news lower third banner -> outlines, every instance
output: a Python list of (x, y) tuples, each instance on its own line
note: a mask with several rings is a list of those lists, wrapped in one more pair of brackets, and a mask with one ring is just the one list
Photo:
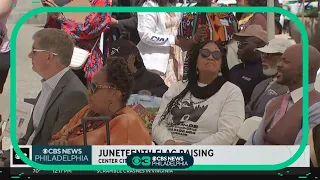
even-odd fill
[[(40, 164), (61, 165), (109, 165), (113, 166), (118, 165), (126, 165), (138, 169), (143, 169), (147, 168), (154, 169), (160, 168), (183, 169), (196, 165), (272, 165), (282, 163), (291, 158), (298, 150), (300, 146), (19, 146), (23, 153), (30, 159)], [(308, 145), (304, 152), (296, 162), (289, 167), (310, 167), (310, 151)], [(13, 149), (10, 151), (11, 161), (11, 167), (30, 167), (23, 162)]]

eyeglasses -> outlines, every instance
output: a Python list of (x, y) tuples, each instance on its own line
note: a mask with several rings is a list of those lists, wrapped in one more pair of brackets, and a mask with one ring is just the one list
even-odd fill
[(46, 50), (36, 49), (32, 48), (32, 52), (46, 52), (51, 53), (56, 56), (59, 54)]
[(251, 43), (249, 42), (243, 42), (237, 41), (238, 48), (239, 47), (243, 47)]
[(94, 94), (98, 89), (109, 89), (118, 90), (118, 89), (112, 86), (104, 85), (99, 85), (95, 83), (89, 83), (87, 86), (88, 91), (88, 95), (90, 96)]
[(279, 53), (271, 53), (273, 54), (269, 53), (261, 53), (261, 58), (265, 59), (269, 59), (273, 56), (280, 56), (283, 54)]
[(208, 58), (211, 54), (213, 58), (217, 60), (218, 60), (222, 57), (222, 53), (219, 51), (215, 51), (211, 52), (210, 50), (206, 49), (201, 49), (200, 52), (199, 52), (202, 57), (207, 58)]

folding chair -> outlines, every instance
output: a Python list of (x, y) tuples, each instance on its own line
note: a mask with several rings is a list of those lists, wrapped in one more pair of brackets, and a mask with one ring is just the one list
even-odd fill
[(250, 137), (253, 133), (259, 126), (262, 119), (263, 118), (255, 116), (250, 118), (249, 118), (244, 121), (241, 126), (237, 133), (237, 138), (233, 145), (236, 145), (240, 138), (241, 139), (245, 139), (243, 140), (248, 141)]

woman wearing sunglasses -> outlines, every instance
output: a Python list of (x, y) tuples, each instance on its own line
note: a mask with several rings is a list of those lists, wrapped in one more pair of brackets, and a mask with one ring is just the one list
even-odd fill
[(236, 134), (241, 124), (244, 120), (244, 100), (241, 90), (235, 85), (225, 80), (220, 73), (223, 55), (222, 48), (214, 42), (208, 41), (200, 44), (196, 44), (192, 50), (188, 64), (187, 82), (178, 82), (171, 86), (168, 91), (164, 94), (161, 106), (157, 116), (154, 121), (152, 129), (153, 140), (160, 145), (192, 144), (193, 145), (231, 145), (236, 139)]
[[(128, 67), (125, 59), (118, 57), (111, 57), (106, 60), (107, 64), (95, 74), (91, 82), (88, 86), (89, 104), (74, 116), (68, 124), (64, 126), (62, 130), (52, 137), (51, 144), (54, 145), (84, 145), (82, 118), (87, 117), (107, 116), (111, 119), (109, 123), (110, 137), (110, 145), (151, 145), (152, 143), (150, 135), (143, 122), (133, 110), (125, 105), (131, 93), (133, 85), (133, 77)], [(88, 121), (86, 125), (87, 129), (87, 145), (105, 145), (107, 140), (106, 135), (106, 126), (104, 121)]]

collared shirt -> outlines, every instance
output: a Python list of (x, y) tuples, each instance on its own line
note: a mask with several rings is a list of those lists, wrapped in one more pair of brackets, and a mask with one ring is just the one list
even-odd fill
[[(286, 111), (287, 111), (296, 103), (302, 98), (302, 94), (303, 88), (301, 87), (291, 92), (289, 92), (289, 90), (288, 89), (288, 93), (290, 93), (290, 96), (289, 103)], [(308, 89), (309, 87), (309, 92), (313, 90), (314, 90), (314, 84), (309, 84)]]
[(52, 93), (60, 80), (63, 76), (69, 69), (69, 67), (65, 68), (61, 71), (46, 81), (42, 80), (42, 88), (40, 96), (35, 106), (33, 113), (33, 121), (34, 131), (33, 133), (28, 140), (27, 145), (31, 145), (38, 131), (38, 127), (39, 125), (44, 112), (44, 110), (52, 94)]
[[(260, 125), (247, 142), (246, 145), (263, 145), (264, 143), (263, 137), (264, 131), (264, 126), (265, 114), (260, 124)], [(313, 128), (315, 125), (320, 124), (320, 102), (318, 102), (309, 107), (309, 123), (308, 121), (309, 126), (309, 130)], [(293, 104), (299, 101), (302, 97), (302, 87), (290, 92), (291, 100), (289, 103), (287, 110), (291, 108)], [(300, 143), (302, 139), (302, 129), (301, 129), (298, 134), (295, 141), (295, 145), (300, 145)], [(309, 92), (313, 90), (314, 90), (314, 84), (309, 84)], [(271, 99), (267, 105), (267, 106), (271, 103)]]
[[(297, 89), (291, 92), (290, 91), (291, 97), (294, 103), (298, 102), (302, 97), (303, 89), (302, 87), (301, 87)], [(313, 90), (314, 90), (314, 84), (312, 83), (313, 84), (309, 84), (309, 92)]]

